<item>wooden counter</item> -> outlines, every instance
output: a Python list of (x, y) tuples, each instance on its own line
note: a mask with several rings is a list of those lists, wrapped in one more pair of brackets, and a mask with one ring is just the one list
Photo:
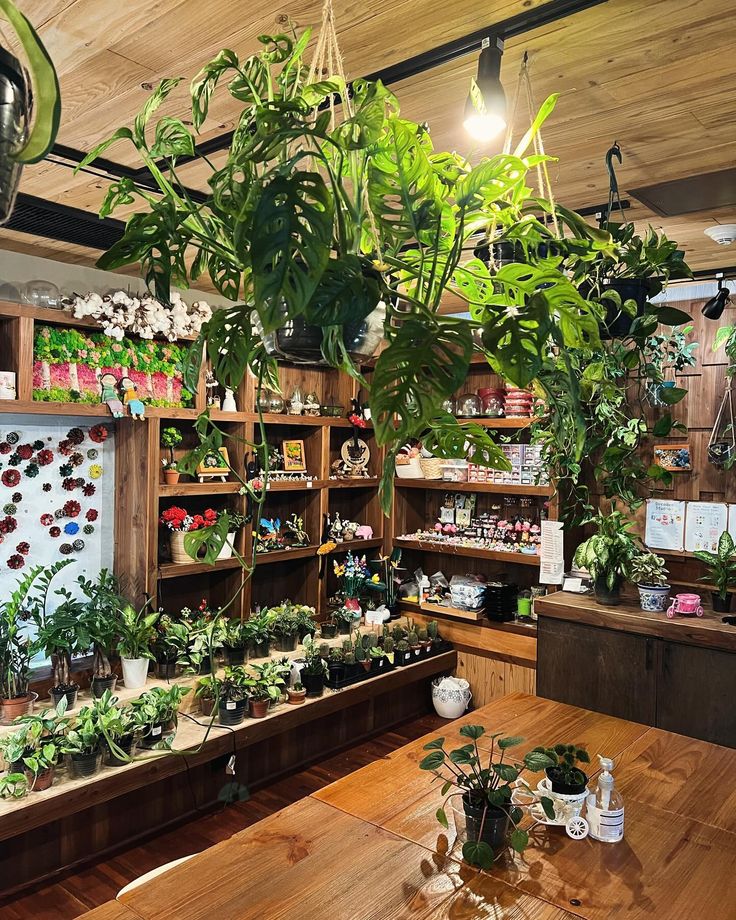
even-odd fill
[(722, 623), (721, 616), (708, 609), (702, 618), (674, 617), (641, 611), (636, 603), (628, 599), (617, 608), (598, 605), (593, 596), (559, 592), (534, 602), (538, 618), (537, 693), (545, 697), (615, 715), (734, 748), (736, 742), (736, 628)]
[(121, 897), (120, 906), (113, 903), (83, 916), (87, 920), (210, 920), (283, 920), (296, 916), (335, 920), (547, 920), (609, 920), (613, 915), (638, 918), (731, 920), (736, 899), (736, 877), (731, 870), (736, 856), (736, 795), (720, 779), (734, 770), (734, 752), (597, 713), (515, 693), (449, 725), (441, 732), (453, 743), (463, 724), (483, 724), (490, 730), (525, 736), (528, 746), (571, 740), (616, 758), (616, 779), (626, 799), (625, 841), (616, 845), (570, 840), (561, 828), (537, 828), (523, 857), (509, 853), (500, 858), (489, 873), (464, 865), (451, 818), (448, 832), (438, 826), (434, 814), (441, 800), (440, 786), (416, 766), (431, 735), (408, 745), (241, 832)]

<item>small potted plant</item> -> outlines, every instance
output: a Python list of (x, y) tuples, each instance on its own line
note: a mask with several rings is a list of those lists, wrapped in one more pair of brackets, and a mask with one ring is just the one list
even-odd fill
[(317, 628), (314, 618), (316, 614), (315, 608), (306, 605), (296, 604), (292, 607), (298, 628), (298, 634), (299, 642), (302, 644), (307, 636), (313, 637)]
[(174, 684), (167, 689), (160, 687), (153, 687), (131, 702), (134, 714), (135, 723), (141, 734), (140, 745), (146, 749), (168, 749), (171, 745), (176, 733), (178, 711), (182, 698), (190, 692), (190, 688)]
[(345, 679), (346, 673), (346, 669), (343, 650), (339, 648), (332, 648), (327, 659), (328, 675), (326, 683), (333, 687), (337, 685), (342, 685)]
[(79, 576), (77, 582), (84, 599), (81, 615), (93, 647), (93, 658), (91, 688), (94, 697), (101, 697), (107, 690), (114, 693), (118, 676), (113, 672), (110, 659), (117, 641), (117, 623), (120, 613), (126, 602), (120, 593), (119, 580), (106, 569), (102, 569), (95, 580)]
[(650, 552), (638, 553), (632, 560), (630, 567), (630, 577), (637, 587), (639, 593), (641, 610), (655, 612), (662, 612), (666, 610), (670, 589), (667, 579), (668, 572), (664, 558)]
[(109, 766), (123, 766), (131, 762), (134, 755), (136, 725), (132, 707), (118, 705), (118, 699), (108, 690), (93, 702), (93, 707), (100, 731), (104, 757), (104, 763)]
[(640, 550), (637, 540), (629, 533), (632, 523), (626, 519), (622, 513), (614, 510), (607, 514), (600, 512), (588, 522), (595, 525), (597, 532), (577, 547), (574, 558), (575, 564), (588, 571), (594, 582), (597, 603), (607, 606), (616, 606), (620, 604), (620, 587), (623, 580), (629, 577), (631, 563)]
[(210, 610), (206, 600), (202, 600), (196, 613), (187, 607), (181, 609), (180, 620), (188, 625), (189, 639), (187, 648), (179, 657), (178, 662), (183, 673), (190, 675), (202, 675), (211, 674), (215, 669), (215, 657), (218, 649), (225, 646), (231, 622), (241, 624), (240, 620), (231, 620)]
[(16, 799), (23, 798), (29, 791), (28, 781), (24, 773), (17, 772), (7, 774), (0, 779), (0, 798), (5, 799)]
[[(328, 675), (328, 665), (320, 650), (311, 639), (305, 639), (304, 646), (306, 663), (302, 669), (300, 675), (301, 681), (306, 691), (306, 696), (313, 698), (323, 696), (325, 680)], [(329, 646), (326, 652), (329, 656)]]
[(243, 629), (246, 637), (249, 657), (256, 658), (264, 658), (269, 657), (271, 636), (271, 619), (267, 611), (256, 614), (252, 614), (244, 624)]
[(576, 764), (587, 764), (591, 762), (586, 749), (570, 744), (564, 744), (560, 743), (551, 748), (540, 746), (532, 750), (536, 753), (544, 753), (554, 764), (545, 768), (545, 773), (554, 793), (573, 796), (582, 794), (586, 788), (589, 776)]
[(225, 632), (223, 640), (223, 646), (228, 664), (232, 666), (244, 665), (249, 638), (247, 623), (249, 622), (238, 618), (232, 618), (227, 621), (224, 628)]
[(71, 678), (72, 655), (85, 653), (91, 645), (91, 638), (83, 618), (84, 606), (66, 587), (58, 588), (56, 593), (64, 599), (52, 610), (48, 608), (46, 592), (39, 606), (35, 608), (34, 619), (37, 631), (36, 640), (52, 663), (52, 686), (49, 692), (55, 706), (62, 698), (66, 698), (69, 710), (76, 706), (79, 684)]
[(271, 634), (274, 647), (277, 651), (287, 652), (296, 650), (299, 635), (300, 623), (293, 606), (288, 600), (280, 605), (270, 609), (269, 614), (271, 622)]
[(146, 610), (150, 602), (148, 601), (137, 611), (130, 605), (125, 605), (119, 612), (117, 623), (117, 632), (119, 636), (118, 649), (121, 659), (125, 689), (139, 689), (145, 686), (150, 661), (154, 658), (151, 649), (151, 644), (155, 638), (155, 625), (160, 615), (158, 611), (147, 613)]
[[(445, 800), (436, 813), (439, 822), (446, 830), (449, 826), (446, 812), (447, 798), (460, 794), (467, 838), (462, 847), (463, 858), (470, 864), (485, 869), (490, 869), (496, 857), (507, 844), (521, 854), (528, 844), (528, 833), (518, 826), (523, 814), (522, 809), (511, 804), (512, 787), (525, 769), (536, 773), (556, 764), (546, 752), (539, 750), (528, 751), (517, 765), (506, 760), (506, 751), (523, 743), (523, 738), (493, 735), (489, 752), (479, 750), (477, 742), (485, 733), (485, 727), (478, 725), (465, 725), (460, 728), (460, 735), (469, 739), (468, 743), (450, 751), (445, 748), (445, 738), (436, 738), (423, 746), (428, 753), (419, 764), (419, 768), (432, 773), (434, 777), (443, 781)], [(551, 799), (543, 796), (540, 801), (548, 817), (554, 818), (554, 809)]]
[(307, 692), (306, 689), (300, 681), (296, 681), (293, 686), (287, 689), (288, 695), (288, 703), (292, 705), (302, 705), (305, 701)]
[(164, 480), (166, 484), (175, 484), (179, 481), (180, 475), (174, 453), (174, 449), (182, 443), (183, 439), (182, 433), (176, 428), (172, 426), (162, 429), (160, 440), (162, 446), (169, 451), (169, 457), (162, 460)]
[(247, 680), (247, 674), (242, 666), (225, 668), (224, 679), (220, 682), (218, 697), (218, 713), (220, 724), (230, 726), (235, 726), (240, 724), (244, 721), (249, 704)]
[(209, 674), (199, 678), (194, 694), (194, 698), (198, 700), (200, 705), (200, 709), (203, 715), (207, 716), (211, 715), (220, 696), (222, 681), (214, 675)]
[(265, 718), (268, 713), (272, 697), (271, 692), (272, 688), (270, 684), (259, 677), (248, 677), (248, 698), (249, 714), (251, 718)]
[(102, 759), (102, 747), (101, 742), (102, 736), (96, 711), (94, 707), (85, 706), (80, 711), (75, 721), (63, 737), (61, 744), (61, 752), (68, 755), (72, 778), (84, 778), (93, 776), (99, 771)]
[(321, 637), (325, 639), (331, 639), (336, 637), (338, 628), (338, 624), (334, 618), (331, 620), (323, 621), (319, 628)]
[(394, 664), (401, 666), (411, 664), (412, 654), (408, 640), (405, 638), (401, 638), (395, 643), (394, 658)]
[(171, 680), (176, 676), (179, 659), (186, 653), (189, 646), (189, 626), (185, 620), (175, 620), (167, 614), (161, 612), (154, 626), (154, 638), (152, 644), (152, 648), (156, 664), (157, 675), (160, 679)]
[(248, 522), (246, 516), (235, 510), (227, 509), (221, 516), (222, 520), (226, 520), (226, 534), (221, 548), (217, 556), (217, 560), (230, 559), (235, 551), (235, 543), (238, 531)]
[(24, 773), (30, 791), (44, 791), (53, 784), (57, 764), (61, 756), (61, 746), (63, 738), (69, 726), (70, 720), (65, 714), (67, 709), (67, 700), (63, 696), (56, 708), (48, 708), (38, 715), (28, 714), (17, 720), (17, 727), (15, 731), (0, 739), (0, 752), (7, 764), (9, 773)]
[(709, 574), (698, 579), (713, 584), (716, 590), (711, 592), (713, 610), (717, 612), (730, 612), (733, 596), (728, 589), (736, 586), (736, 556), (734, 540), (727, 530), (720, 535), (716, 554), (705, 551), (697, 551), (692, 554), (710, 570)]
[(202, 550), (208, 552), (203, 542), (196, 543), (196, 538), (192, 538), (191, 555), (187, 550), (186, 536), (197, 531), (205, 531), (206, 535), (211, 533), (211, 529), (217, 524), (218, 518), (217, 512), (209, 507), (201, 514), (191, 514), (181, 507), (171, 506), (163, 511), (159, 519), (160, 524), (166, 527), (170, 532), (170, 545), (171, 559), (174, 564), (190, 564), (198, 559), (199, 554)]

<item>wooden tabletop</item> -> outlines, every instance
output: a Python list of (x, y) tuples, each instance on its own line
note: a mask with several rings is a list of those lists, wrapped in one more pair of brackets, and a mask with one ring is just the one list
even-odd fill
[(583, 595), (559, 591), (535, 600), (535, 611), (538, 615), (573, 621), (599, 627), (614, 629), (665, 639), (686, 644), (736, 652), (736, 627), (722, 623), (723, 614), (715, 613), (710, 609), (708, 591), (701, 591), (700, 595), (704, 603), (705, 611), (703, 617), (690, 617), (676, 616), (671, 620), (663, 613), (655, 613), (641, 610), (637, 601), (631, 598), (624, 598), (618, 607), (609, 607), (598, 604), (592, 594)]
[(434, 820), (441, 790), (417, 767), (427, 735), (258, 823), (122, 897), (127, 915), (107, 905), (83, 916), (87, 920), (291, 920), (294, 916), (336, 920), (557, 920), (566, 918), (688, 920), (731, 920), (736, 899), (736, 793), (728, 779), (736, 767), (735, 751), (540, 698), (514, 693), (444, 727), (442, 733), (451, 745), (463, 724), (482, 724), (489, 730), (524, 736), (529, 747), (561, 740), (586, 745), (591, 755), (601, 752), (616, 759), (615, 774), (626, 803), (625, 841), (615, 845), (569, 839), (562, 828), (538, 828), (523, 856), (507, 854), (486, 874), (463, 864), (452, 821), (446, 832)]

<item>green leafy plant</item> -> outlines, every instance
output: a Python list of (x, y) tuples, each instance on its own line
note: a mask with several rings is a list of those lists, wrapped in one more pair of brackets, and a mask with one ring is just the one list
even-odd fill
[(117, 628), (121, 613), (127, 602), (120, 592), (119, 580), (106, 569), (102, 569), (95, 580), (80, 575), (76, 581), (84, 599), (79, 614), (93, 647), (93, 678), (108, 678), (113, 674), (109, 658), (116, 646)]
[(155, 659), (159, 662), (166, 662), (171, 663), (176, 662), (189, 651), (190, 639), (190, 626), (185, 619), (174, 620), (169, 614), (161, 613), (153, 627), (154, 633), (152, 648)]
[(634, 584), (651, 587), (665, 587), (668, 583), (667, 579), (668, 573), (665, 561), (662, 557), (650, 552), (645, 552), (636, 554), (631, 561), (629, 575)]
[(542, 746), (534, 748), (532, 753), (540, 753), (549, 758), (552, 763), (546, 768), (547, 776), (552, 780), (571, 786), (587, 783), (587, 774), (575, 764), (590, 764), (590, 758), (586, 750), (571, 744), (564, 744), (560, 743), (548, 749)]
[(55, 767), (61, 754), (63, 741), (72, 720), (66, 716), (67, 700), (64, 696), (55, 708), (47, 708), (39, 714), (28, 714), (16, 720), (17, 728), (11, 733), (0, 738), (0, 751), (9, 766), (23, 769), (32, 776), (32, 787), (39, 774)]
[[(557, 763), (548, 754), (536, 749), (525, 754), (519, 765), (505, 761), (506, 751), (523, 743), (523, 737), (504, 737), (502, 732), (490, 736), (491, 746), (490, 751), (482, 753), (476, 742), (487, 733), (481, 725), (463, 725), (459, 731), (462, 736), (469, 739), (468, 743), (448, 751), (443, 737), (437, 738), (424, 745), (424, 750), (430, 752), (419, 762), (419, 768), (431, 773), (442, 782), (443, 805), (436, 812), (437, 821), (447, 830), (446, 799), (453, 789), (459, 790), (463, 797), (463, 802), (483, 809), (482, 822), (499, 811), (508, 817), (512, 829), (508, 836), (508, 843), (518, 852), (522, 853), (528, 843), (528, 833), (518, 826), (523, 814), (522, 809), (511, 804), (512, 786), (525, 769), (535, 773), (553, 766)], [(467, 839), (462, 849), (464, 859), (471, 864), (488, 870), (492, 865), (496, 855), (490, 845), (481, 839)], [(542, 796), (541, 803), (548, 817), (554, 817), (554, 808), (550, 799)], [(482, 825), (478, 838), (482, 837)]]
[(631, 564), (640, 551), (638, 540), (629, 533), (632, 523), (620, 512), (613, 510), (607, 514), (602, 511), (588, 521), (595, 526), (597, 532), (577, 547), (574, 558), (576, 565), (587, 570), (595, 581), (603, 581), (610, 592), (615, 590), (621, 579), (629, 577)]
[(258, 701), (268, 700), (272, 702), (277, 702), (285, 690), (285, 684), (286, 670), (291, 667), (287, 664), (286, 668), (278, 661), (270, 660), (261, 664), (253, 664), (249, 666), (249, 675), (244, 679), (243, 683), (247, 690), (249, 698)]
[(716, 593), (720, 596), (721, 600), (726, 601), (728, 597), (728, 591), (730, 587), (736, 586), (736, 547), (733, 539), (729, 531), (724, 531), (719, 537), (717, 553), (713, 553), (706, 551), (696, 551), (693, 555), (709, 569), (709, 574), (699, 580), (714, 583)]
[(11, 700), (27, 696), (29, 692), (30, 662), (33, 652), (31, 641), (24, 627), (24, 619), (29, 615), (25, 612), (30, 605), (30, 594), (36, 582), (44, 571), (43, 566), (35, 566), (18, 581), (8, 600), (0, 603), (0, 698), (7, 700)]
[(150, 599), (138, 610), (128, 604), (120, 610), (116, 626), (119, 637), (118, 650), (122, 658), (133, 659), (145, 658), (154, 659), (151, 646), (155, 638), (155, 627), (160, 615), (159, 611), (146, 612), (150, 604)]
[(77, 717), (63, 737), (60, 748), (62, 753), (82, 756), (97, 753), (103, 736), (100, 726), (96, 707), (84, 706), (79, 712)]
[(180, 445), (183, 441), (183, 435), (176, 427), (170, 426), (162, 429), (160, 437), (161, 445), (169, 450), (169, 458), (164, 463), (166, 469), (177, 470), (177, 462), (175, 459), (174, 448)]
[(66, 587), (59, 588), (54, 593), (62, 599), (53, 610), (49, 602), (49, 593), (54, 577), (72, 560), (62, 560), (45, 569), (38, 577), (39, 593), (35, 596), (30, 615), (36, 629), (35, 643), (52, 661), (54, 689), (67, 690), (78, 687), (71, 679), (72, 656), (88, 651), (92, 643), (87, 621), (83, 618), (84, 606)]
[(130, 755), (119, 746), (127, 739), (131, 738), (136, 729), (136, 722), (133, 709), (130, 705), (119, 705), (119, 699), (106, 689), (103, 695), (92, 702), (91, 707), (99, 730), (100, 736), (104, 740), (113, 756), (123, 761), (130, 760)]
[(25, 796), (29, 790), (27, 778), (24, 773), (14, 772), (7, 774), (0, 778), (0, 798), (21, 798)]
[(190, 687), (174, 684), (166, 689), (159, 687), (153, 687), (131, 703), (135, 725), (149, 735), (152, 728), (159, 725), (163, 726), (176, 725), (179, 706), (183, 698), (191, 691)]

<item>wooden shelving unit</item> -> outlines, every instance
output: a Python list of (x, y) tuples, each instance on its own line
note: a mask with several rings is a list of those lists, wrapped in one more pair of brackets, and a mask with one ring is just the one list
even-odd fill
[(515, 484), (499, 484), (483, 482), (455, 482), (440, 480), (414, 479), (403, 479), (397, 478), (395, 484), (398, 489), (407, 488), (433, 490), (448, 492), (454, 491), (484, 493), (502, 495), (529, 496), (542, 496), (547, 497), (552, 495), (554, 491), (552, 486), (519, 485)]
[(407, 549), (446, 556), (459, 556), (481, 560), (493, 561), (539, 567), (539, 556), (520, 553), (493, 551), (481, 548), (461, 546), (429, 541), (401, 539), (395, 539), (394, 545)]

